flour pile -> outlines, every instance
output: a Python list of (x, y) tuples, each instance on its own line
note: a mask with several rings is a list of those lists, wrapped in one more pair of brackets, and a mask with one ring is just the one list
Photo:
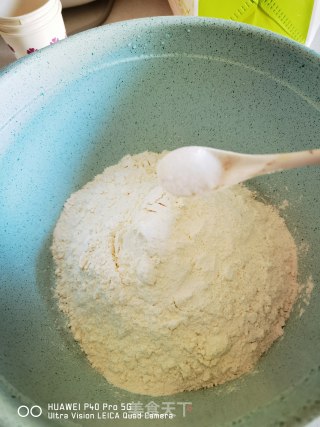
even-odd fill
[(252, 369), (260, 357), (283, 332), (283, 327), (297, 295), (297, 256), (295, 244), (283, 221), (274, 208), (257, 201), (249, 190), (240, 185), (225, 190), (187, 198), (177, 198), (163, 191), (157, 184), (156, 166), (161, 154), (146, 152), (138, 155), (124, 157), (119, 164), (108, 168), (68, 199), (54, 232), (52, 251), (56, 264), (57, 285), (56, 290), (60, 308), (67, 314), (72, 332), (93, 366), (103, 374), (108, 381), (129, 391), (156, 396), (217, 385), (238, 377)]

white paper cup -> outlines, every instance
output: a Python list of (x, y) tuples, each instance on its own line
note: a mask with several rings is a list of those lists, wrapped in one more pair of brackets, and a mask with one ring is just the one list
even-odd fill
[(4, 1), (0, 0), (0, 33), (3, 38), (15, 55), (18, 58), (31, 53), (51, 44), (53, 44), (66, 37), (66, 32), (61, 12), (62, 8), (60, 0), (16, 0)]

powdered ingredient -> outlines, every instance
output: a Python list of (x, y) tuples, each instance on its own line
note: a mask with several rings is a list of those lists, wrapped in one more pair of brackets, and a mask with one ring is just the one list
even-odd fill
[(54, 231), (52, 251), (55, 260), (57, 281), (56, 292), (61, 310), (66, 313), (74, 336), (92, 364), (112, 384), (133, 392), (157, 396), (217, 385), (238, 377), (252, 369), (260, 357), (283, 332), (283, 327), (298, 293), (297, 274), (297, 252), (295, 244), (284, 222), (274, 208), (257, 201), (246, 187), (239, 185), (227, 189), (188, 198), (177, 198), (165, 192), (158, 185), (156, 173), (157, 162), (161, 155), (149, 152), (132, 156), (126, 156), (116, 165), (109, 167), (68, 199)]

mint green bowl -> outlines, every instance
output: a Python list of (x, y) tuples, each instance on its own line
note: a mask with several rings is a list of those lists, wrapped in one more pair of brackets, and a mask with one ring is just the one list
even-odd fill
[[(320, 124), (320, 61), (317, 55), (297, 44), (268, 32), (230, 22), (212, 20), (165, 17), (120, 23), (86, 32), (36, 53), (3, 71), (0, 76), (0, 295), (1, 314), (0, 335), (0, 426), (4, 427), (60, 425), (60, 420), (48, 420), (48, 404), (67, 402), (116, 404), (121, 417), (121, 403), (140, 402), (145, 405), (152, 401), (161, 406), (170, 401), (177, 416), (172, 420), (73, 420), (69, 411), (69, 420), (62, 425), (113, 425), (206, 427), (221, 426), (265, 427), (302, 425), (320, 413), (320, 302), (319, 287), (320, 205), (319, 196), (320, 168), (314, 167), (289, 171), (253, 180), (249, 184), (266, 200), (278, 205), (285, 199), (290, 204), (282, 213), (299, 246), (308, 243), (309, 252), (301, 251), (298, 280), (303, 284), (311, 274), (316, 285), (310, 302), (301, 318), (299, 314), (301, 301), (296, 307), (285, 329), (285, 334), (260, 361), (255, 372), (233, 382), (211, 389), (157, 398), (132, 394), (109, 385), (89, 364), (65, 326), (65, 320), (59, 313), (52, 298), (53, 268), (49, 248), (53, 229), (65, 201), (70, 194), (126, 154), (150, 150), (158, 151), (194, 144), (252, 153), (282, 152), (315, 148), (319, 146)], [(34, 405), (33, 414), (43, 413), (40, 417), (19, 417), (18, 410), (21, 404), (27, 406), (19, 410), (23, 416)], [(184, 417), (180, 402), (192, 402)]]

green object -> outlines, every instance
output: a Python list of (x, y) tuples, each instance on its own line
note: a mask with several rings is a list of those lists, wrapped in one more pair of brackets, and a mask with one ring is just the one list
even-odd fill
[[(172, 420), (101, 420), (70, 419), (76, 426), (91, 427), (113, 426), (120, 427), (291, 427), (302, 424), (320, 412), (320, 262), (320, 200), (319, 195), (320, 167), (309, 167), (252, 179), (248, 184), (266, 200), (277, 206), (287, 199), (288, 207), (282, 213), (298, 245), (309, 244), (309, 251), (300, 253), (299, 281), (304, 284), (311, 273), (315, 286), (310, 303), (301, 319), (298, 304), (286, 325), (283, 338), (277, 341), (258, 363), (255, 372), (216, 388), (156, 398), (129, 393), (111, 385), (91, 367), (70, 334), (52, 296), (54, 276), (50, 246), (52, 231), (67, 198), (107, 166), (116, 163), (122, 156), (147, 150), (160, 151), (195, 144), (248, 153), (290, 152), (318, 147), (320, 131), (320, 60), (318, 55), (290, 40), (260, 29), (229, 21), (191, 17), (163, 17), (129, 21), (102, 27), (82, 33), (24, 58), (0, 73), (0, 280), (0, 427), (59, 426), (59, 420), (48, 421), (45, 414), (49, 403), (85, 402), (117, 404), (132, 402), (151, 403), (174, 402), (177, 416)], [(42, 406), (44, 413), (40, 418), (18, 417), (17, 410), (20, 404)], [(193, 409), (184, 416), (178, 402), (192, 402)]]
[(212, 17), (235, 20), (267, 29), (289, 37), (301, 43), (305, 42), (309, 26), (313, 5), (313, 0), (229, 0), (225, 1), (215, 0), (199, 0), (199, 16)]

